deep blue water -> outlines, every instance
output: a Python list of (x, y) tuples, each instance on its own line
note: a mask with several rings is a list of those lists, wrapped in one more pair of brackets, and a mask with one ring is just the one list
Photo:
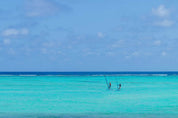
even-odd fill
[(86, 74), (86, 76), (91, 75), (178, 75), (178, 71), (168, 71), (160, 72), (162, 71), (158, 72), (160, 71), (154, 72), (155, 71), (151, 72), (153, 71), (145, 72), (147, 71), (143, 72), (145, 71), (141, 72), (128, 72), (125, 71), (121, 72), (0, 72), (0, 75), (39, 75), (37, 76), (44, 75), (81, 75), (85, 76)]

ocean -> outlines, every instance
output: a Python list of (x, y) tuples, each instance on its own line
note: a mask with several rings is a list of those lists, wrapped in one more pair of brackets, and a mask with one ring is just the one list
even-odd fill
[[(23, 117), (32, 118), (80, 118), (84, 117), (91, 118), (144, 118), (178, 118), (178, 72), (0, 72), (0, 118), (19, 118)], [(110, 90), (107, 89), (106, 78), (109, 83), (110, 81), (112, 85)], [(121, 84), (122, 86), (118, 92), (117, 88), (117, 84)]]

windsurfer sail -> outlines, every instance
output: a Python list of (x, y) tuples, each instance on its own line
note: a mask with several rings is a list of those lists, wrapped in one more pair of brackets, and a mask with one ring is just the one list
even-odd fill
[(105, 77), (104, 75), (106, 83), (109, 90), (111, 87), (111, 82), (108, 82), (107, 77), (106, 79), (106, 75)]

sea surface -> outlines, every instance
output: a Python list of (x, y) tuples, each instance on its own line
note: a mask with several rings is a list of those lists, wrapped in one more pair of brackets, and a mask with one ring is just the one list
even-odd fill
[[(69, 118), (129, 118), (178, 118), (178, 72), (0, 72), (0, 118)], [(110, 90), (107, 89), (106, 80), (112, 84), (112, 86)], [(122, 85), (121, 90), (117, 91), (117, 84), (121, 84)]]

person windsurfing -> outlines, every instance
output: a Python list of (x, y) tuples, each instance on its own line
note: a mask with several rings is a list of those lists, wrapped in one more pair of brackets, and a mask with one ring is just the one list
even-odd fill
[(109, 90), (111, 87), (111, 82), (108, 82), (106, 76), (104, 76), (105, 78), (106, 83)]
[(118, 85), (118, 90), (122, 89), (121, 88), (121, 84)]
[(109, 82), (108, 89), (112, 88), (111, 87), (111, 82)]

